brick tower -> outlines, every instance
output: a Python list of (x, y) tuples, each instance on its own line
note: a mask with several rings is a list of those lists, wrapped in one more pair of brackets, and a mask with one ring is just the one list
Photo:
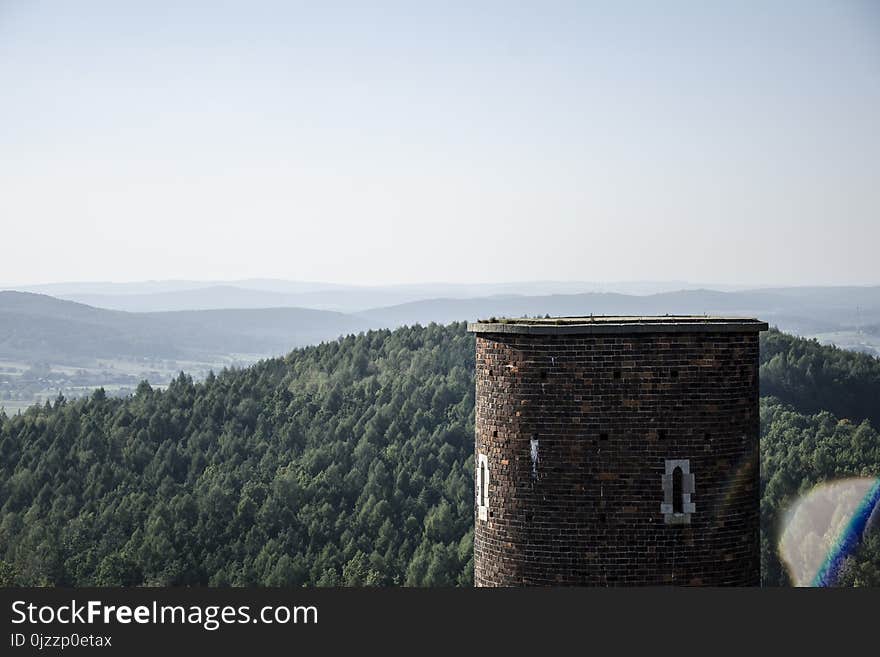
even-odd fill
[(468, 325), (476, 335), (476, 437), (475, 582), (477, 586), (569, 585), (759, 585), (759, 485), (758, 335), (768, 324), (752, 319), (711, 317), (667, 316), (491, 320)]

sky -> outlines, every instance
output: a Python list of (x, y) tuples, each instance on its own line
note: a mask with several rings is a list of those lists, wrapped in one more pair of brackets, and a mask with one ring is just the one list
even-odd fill
[(757, 285), (880, 284), (880, 6), (870, 1), (799, 2), (423, 2), (401, 3), (196, 2), (153, 0), (143, 3), (0, 0), (0, 286), (95, 280), (279, 278), (344, 283), (678, 280)]

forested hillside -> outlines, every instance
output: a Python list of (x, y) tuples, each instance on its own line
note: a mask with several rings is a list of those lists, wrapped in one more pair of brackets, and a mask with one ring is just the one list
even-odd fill
[(162, 393), (142, 384), (135, 396), (122, 401), (97, 392), (90, 399), (32, 409), (24, 415), (3, 420), (0, 446), (0, 558), (10, 564), (19, 583), (69, 585), (166, 584), (257, 585), (340, 584), (470, 585), (472, 576), (473, 341), (461, 325), (374, 332), (298, 351), (239, 371), (228, 371), (197, 385), (183, 375)]
[[(0, 417), (0, 583), (75, 585), (363, 585), (471, 585), (472, 579), (474, 344), (463, 323), (372, 332), (308, 348), (240, 370), (225, 371), (198, 384), (183, 374), (163, 392), (142, 384), (131, 398), (114, 399), (98, 391), (87, 399), (36, 406), (20, 416)], [(777, 397), (762, 400), (762, 499), (765, 583), (787, 582), (774, 550), (779, 514), (793, 498), (819, 480), (853, 474), (880, 475), (880, 437), (865, 418), (877, 418), (880, 362), (771, 331), (762, 341), (762, 376), (765, 389)], [(846, 583), (877, 583), (878, 541), (868, 541), (848, 567)]]
[(799, 339), (775, 330), (771, 330), (761, 335), (761, 395), (775, 396), (789, 403), (802, 412), (813, 413), (826, 410), (842, 418), (858, 421), (868, 418), (875, 427), (880, 427), (880, 359), (870, 355), (822, 345), (814, 340)]

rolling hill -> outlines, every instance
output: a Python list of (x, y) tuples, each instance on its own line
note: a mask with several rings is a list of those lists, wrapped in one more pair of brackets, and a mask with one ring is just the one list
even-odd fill
[(261, 354), (266, 355), (284, 353), (295, 347), (335, 338), (343, 334), (358, 332), (370, 327), (369, 320), (334, 312), (300, 308), (239, 309), (149, 313), (132, 313), (101, 309), (44, 295), (8, 291), (0, 293), (0, 358), (68, 364), (88, 363), (100, 358), (191, 358), (196, 359), (233, 353)]

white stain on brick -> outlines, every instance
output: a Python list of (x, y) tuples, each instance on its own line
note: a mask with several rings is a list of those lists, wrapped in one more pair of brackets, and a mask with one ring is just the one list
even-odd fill
[(538, 474), (537, 470), (539, 459), (539, 454), (538, 450), (539, 446), (539, 440), (533, 437), (530, 441), (530, 445), (531, 467), (532, 478), (537, 479)]

